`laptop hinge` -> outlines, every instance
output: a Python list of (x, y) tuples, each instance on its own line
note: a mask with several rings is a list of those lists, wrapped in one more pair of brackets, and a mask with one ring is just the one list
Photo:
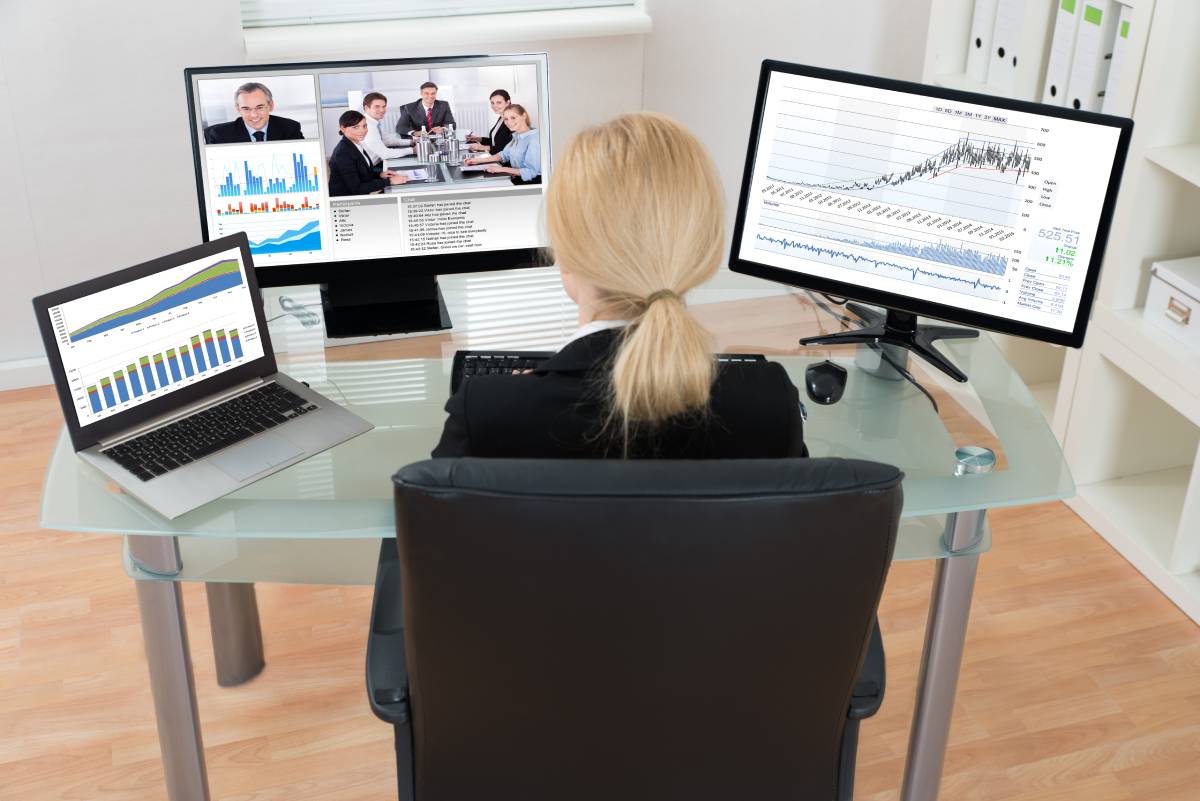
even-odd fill
[(262, 378), (256, 378), (236, 385), (218, 394), (212, 395), (135, 427), (121, 432), (107, 439), (98, 441), (99, 448), (105, 449), (192, 415), (207, 408), (214, 406), (254, 388), (269, 382)]

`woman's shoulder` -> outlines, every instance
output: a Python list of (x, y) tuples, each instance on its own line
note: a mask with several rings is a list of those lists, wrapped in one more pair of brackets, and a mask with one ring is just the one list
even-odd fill
[(720, 405), (755, 406), (772, 406), (781, 401), (791, 401), (797, 391), (786, 370), (779, 362), (769, 361), (725, 362), (720, 363), (713, 386), (712, 395), (714, 403)]

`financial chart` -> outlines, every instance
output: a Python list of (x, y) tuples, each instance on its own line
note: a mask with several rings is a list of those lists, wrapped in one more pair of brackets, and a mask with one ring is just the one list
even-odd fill
[(1117, 128), (798, 75), (772, 73), (766, 95), (739, 257), (775, 267), (1065, 331), (1073, 329), (1118, 139)]
[(322, 249), (323, 205), (326, 178), (320, 143), (315, 141), (283, 141), (285, 142), (208, 148), (205, 154), (207, 175), (210, 231), (217, 237), (244, 231), (247, 235), (256, 263), (268, 264), (275, 259), (284, 258), (290, 263), (307, 255), (316, 257)]
[(56, 306), (48, 310), (81, 427), (263, 356), (264, 354), (239, 249), (235, 249)]

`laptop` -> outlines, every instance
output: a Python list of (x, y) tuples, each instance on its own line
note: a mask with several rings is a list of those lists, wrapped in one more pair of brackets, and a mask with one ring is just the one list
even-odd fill
[(170, 520), (371, 429), (373, 425), (277, 370), (246, 234), (239, 233), (38, 297), (33, 303), (72, 444), (81, 459), (100, 470), (124, 490)]

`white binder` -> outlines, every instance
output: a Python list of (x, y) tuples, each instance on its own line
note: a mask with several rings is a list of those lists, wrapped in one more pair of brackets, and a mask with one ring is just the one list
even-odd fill
[(1066, 105), (1067, 100), (1068, 82), (1074, 51), (1079, 19), (1081, 18), (1084, 0), (1058, 0), (1054, 31), (1041, 100), (1044, 103), (1062, 106)]
[(1120, 100), (1117, 96), (1121, 81), (1121, 74), (1129, 45), (1129, 39), (1130, 27), (1133, 15), (1133, 9), (1126, 5), (1120, 5), (1117, 25), (1107, 79), (1101, 109), (1105, 113), (1119, 113), (1115, 105)]
[(998, 0), (975, 0), (966, 65), (966, 72), (969, 77), (981, 83), (986, 81), (992, 43), (993, 30)]
[(987, 76), (987, 84), (997, 94), (1029, 100), (1037, 99), (1042, 89), (1043, 69), (1055, 12), (1055, 5), (1047, 0), (1000, 0), (997, 7), (992, 44), (992, 50)]
[(1100, 111), (1110, 63), (1119, 14), (1119, 5), (1113, 0), (1081, 0), (1083, 5), (1068, 84), (1068, 106), (1089, 111)]

